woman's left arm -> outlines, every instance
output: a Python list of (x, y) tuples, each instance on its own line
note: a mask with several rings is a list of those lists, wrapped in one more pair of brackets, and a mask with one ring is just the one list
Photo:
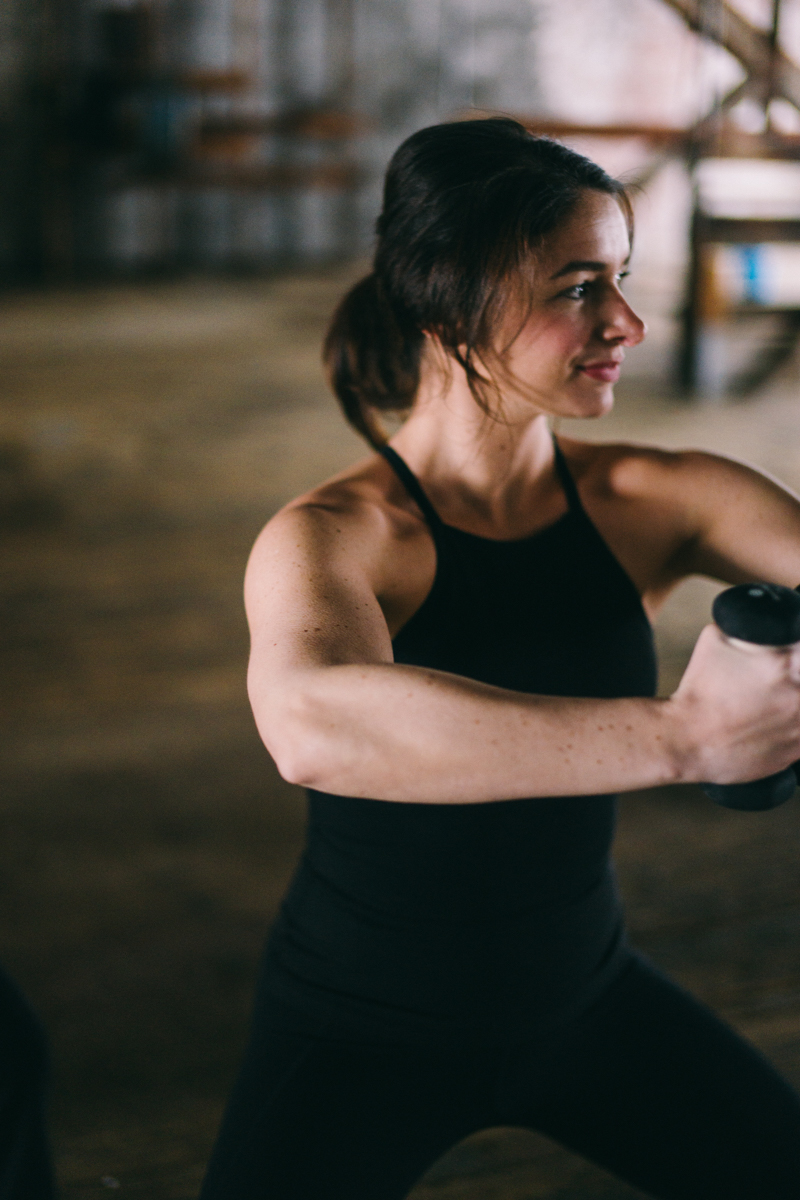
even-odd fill
[(739, 461), (700, 451), (670, 451), (635, 445), (607, 445), (589, 451), (584, 442), (574, 456), (589, 514), (634, 582), (651, 617), (675, 585), (688, 576), (702, 575), (730, 584), (763, 581), (800, 586), (800, 498), (773, 478)]
[(674, 565), (680, 575), (701, 574), (732, 584), (756, 581), (769, 581), (794, 587), (800, 584), (800, 498), (773, 478), (737, 461), (698, 451), (677, 454), (676, 472), (671, 482), (690, 535), (674, 556)]

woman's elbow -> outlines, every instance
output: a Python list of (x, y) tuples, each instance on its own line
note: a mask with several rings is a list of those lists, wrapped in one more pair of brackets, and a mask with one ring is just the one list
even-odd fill
[(283, 695), (279, 703), (254, 695), (251, 688), (251, 703), (256, 724), (262, 740), (274, 761), (281, 776), (286, 782), (304, 787), (324, 789), (324, 780), (330, 770), (331, 746), (321, 731), (319, 720), (314, 720), (302, 695)]
[(325, 772), (322, 766), (309, 751), (308, 744), (298, 744), (292, 739), (267, 740), (262, 734), (262, 739), (275, 763), (280, 776), (288, 783), (307, 788), (324, 790), (323, 784)]

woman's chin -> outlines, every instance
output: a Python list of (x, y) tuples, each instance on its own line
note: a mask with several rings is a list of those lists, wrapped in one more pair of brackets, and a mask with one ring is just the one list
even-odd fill
[(613, 409), (615, 401), (614, 392), (614, 384), (609, 384), (600, 397), (596, 412), (592, 415), (599, 417), (607, 414)]
[(589, 394), (584, 393), (578, 396), (571, 394), (558, 415), (566, 419), (597, 419), (607, 414), (612, 410), (614, 403), (613, 383), (607, 383), (602, 386), (595, 386)]

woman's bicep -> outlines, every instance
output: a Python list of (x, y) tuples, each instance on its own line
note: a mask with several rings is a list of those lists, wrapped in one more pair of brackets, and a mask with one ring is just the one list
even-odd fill
[(245, 601), (251, 638), (248, 688), (259, 729), (288, 707), (308, 676), (335, 665), (392, 662), (392, 648), (387, 626), (358, 548), (358, 538), (346, 524), (325, 512), (297, 508), (278, 515), (261, 534), (253, 550), (245, 577)]

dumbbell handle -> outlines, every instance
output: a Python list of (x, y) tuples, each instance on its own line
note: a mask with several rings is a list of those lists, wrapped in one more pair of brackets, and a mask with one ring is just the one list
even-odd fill
[[(800, 640), (800, 593), (780, 585), (758, 583), (733, 587), (717, 595), (712, 611), (715, 622), (727, 636), (762, 645), (789, 645)], [(708, 783), (701, 786), (712, 800), (726, 807), (742, 810), (766, 810), (779, 806), (792, 796), (799, 780), (792, 766), (771, 776), (747, 783), (723, 785)]]

